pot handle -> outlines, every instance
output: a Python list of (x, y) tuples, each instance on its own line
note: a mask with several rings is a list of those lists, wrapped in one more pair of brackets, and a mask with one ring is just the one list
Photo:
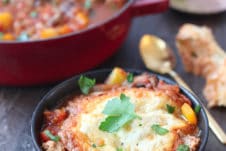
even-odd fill
[(134, 2), (132, 6), (132, 15), (134, 16), (138, 16), (145, 15), (149, 14), (162, 12), (166, 10), (167, 10), (169, 4), (169, 0), (134, 0)]

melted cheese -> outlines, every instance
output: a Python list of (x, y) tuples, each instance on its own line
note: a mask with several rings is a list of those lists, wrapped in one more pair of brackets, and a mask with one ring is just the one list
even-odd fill
[[(116, 148), (121, 148), (125, 151), (153, 151), (172, 150), (174, 144), (177, 138), (176, 129), (184, 128), (188, 125), (185, 121), (180, 118), (175, 116), (175, 114), (169, 114), (165, 108), (166, 104), (171, 104), (175, 101), (169, 99), (167, 96), (143, 88), (135, 88), (131, 89), (127, 89), (122, 91), (116, 91), (103, 95), (99, 97), (90, 97), (91, 101), (87, 101), (81, 105), (84, 109), (77, 115), (76, 122), (71, 128), (71, 130), (66, 129), (75, 136), (73, 141), (76, 141), (81, 151), (91, 151), (95, 150), (106, 151), (116, 151)], [(135, 105), (135, 113), (142, 117), (142, 120), (136, 119), (116, 132), (110, 133), (99, 130), (100, 123), (104, 120), (106, 116), (102, 112), (107, 102), (111, 99), (115, 97), (119, 97), (121, 93), (123, 93), (130, 97), (130, 102)], [(164, 128), (168, 129), (170, 132), (162, 136), (155, 133), (150, 127), (154, 124), (160, 124)], [(98, 146), (100, 140), (104, 145)], [(96, 144), (97, 146), (96, 148), (92, 147), (92, 144)], [(178, 106), (175, 103), (174, 106)], [(63, 128), (67, 126), (63, 126), (62, 130)]]

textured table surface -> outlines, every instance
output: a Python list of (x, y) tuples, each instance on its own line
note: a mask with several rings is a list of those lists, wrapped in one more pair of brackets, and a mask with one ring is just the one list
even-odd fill
[[(117, 53), (103, 64), (96, 68), (107, 68), (117, 66), (132, 68), (146, 69), (145, 68), (140, 58), (138, 50), (138, 43), (141, 36), (147, 33), (154, 34), (166, 40), (175, 51), (177, 53), (175, 46), (175, 36), (180, 26), (184, 23), (188, 22), (202, 25), (204, 24), (212, 28), (214, 35), (221, 46), (226, 50), (226, 13), (208, 16), (197, 16), (182, 14), (171, 10), (162, 14), (146, 16), (134, 19), (130, 31), (126, 40)], [(20, 87), (14, 88), (0, 87), (0, 151), (31, 151), (35, 150), (30, 133), (31, 116), (35, 107), (40, 100), (54, 85), (44, 85), (39, 87), (19, 88)], [(178, 57), (176, 70), (198, 95), (206, 105), (205, 101), (201, 91), (204, 85), (204, 81), (203, 79), (184, 72), (180, 61)], [(206, 147), (206, 151), (226, 151), (226, 146), (221, 145), (210, 130), (209, 139)], [(225, 131), (226, 131), (226, 108), (217, 108), (209, 110)]]

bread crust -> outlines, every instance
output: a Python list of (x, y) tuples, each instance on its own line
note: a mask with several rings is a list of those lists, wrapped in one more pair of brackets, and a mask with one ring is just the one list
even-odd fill
[(221, 106), (226, 106), (226, 55), (224, 50), (219, 46), (215, 40), (211, 30), (205, 26), (198, 26), (191, 24), (185, 24), (181, 26), (176, 37), (176, 45), (177, 47), (186, 71), (204, 77), (206, 81), (205, 87), (203, 93), (208, 102), (208, 107)]

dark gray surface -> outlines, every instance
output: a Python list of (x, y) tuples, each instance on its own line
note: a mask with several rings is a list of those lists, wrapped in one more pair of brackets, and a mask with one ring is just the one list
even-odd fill
[[(103, 64), (96, 68), (102, 68), (118, 66), (132, 68), (146, 69), (145, 68), (140, 58), (138, 48), (138, 43), (141, 36), (147, 33), (154, 34), (161, 37), (167, 41), (172, 48), (176, 51), (175, 44), (175, 36), (178, 30), (179, 26), (186, 22), (195, 23), (200, 25), (204, 24), (212, 28), (217, 40), (222, 47), (226, 50), (226, 13), (208, 16), (195, 16), (178, 13), (174, 11), (169, 11), (162, 14), (142, 17), (134, 19), (130, 32), (126, 40), (118, 52)], [(30, 134), (30, 127), (32, 112), (39, 101), (46, 92), (54, 86), (52, 85), (45, 85), (45, 86), (26, 88), (12, 88), (0, 87), (0, 151), (35, 151)], [(206, 105), (206, 103), (201, 92), (204, 85), (204, 81), (203, 79), (184, 72), (178, 57), (178, 59), (176, 70), (198, 95), (203, 101)], [(210, 130), (209, 140), (205, 151), (226, 151), (226, 146), (221, 145)], [(216, 108), (210, 110), (210, 111), (226, 132), (226, 108)]]

